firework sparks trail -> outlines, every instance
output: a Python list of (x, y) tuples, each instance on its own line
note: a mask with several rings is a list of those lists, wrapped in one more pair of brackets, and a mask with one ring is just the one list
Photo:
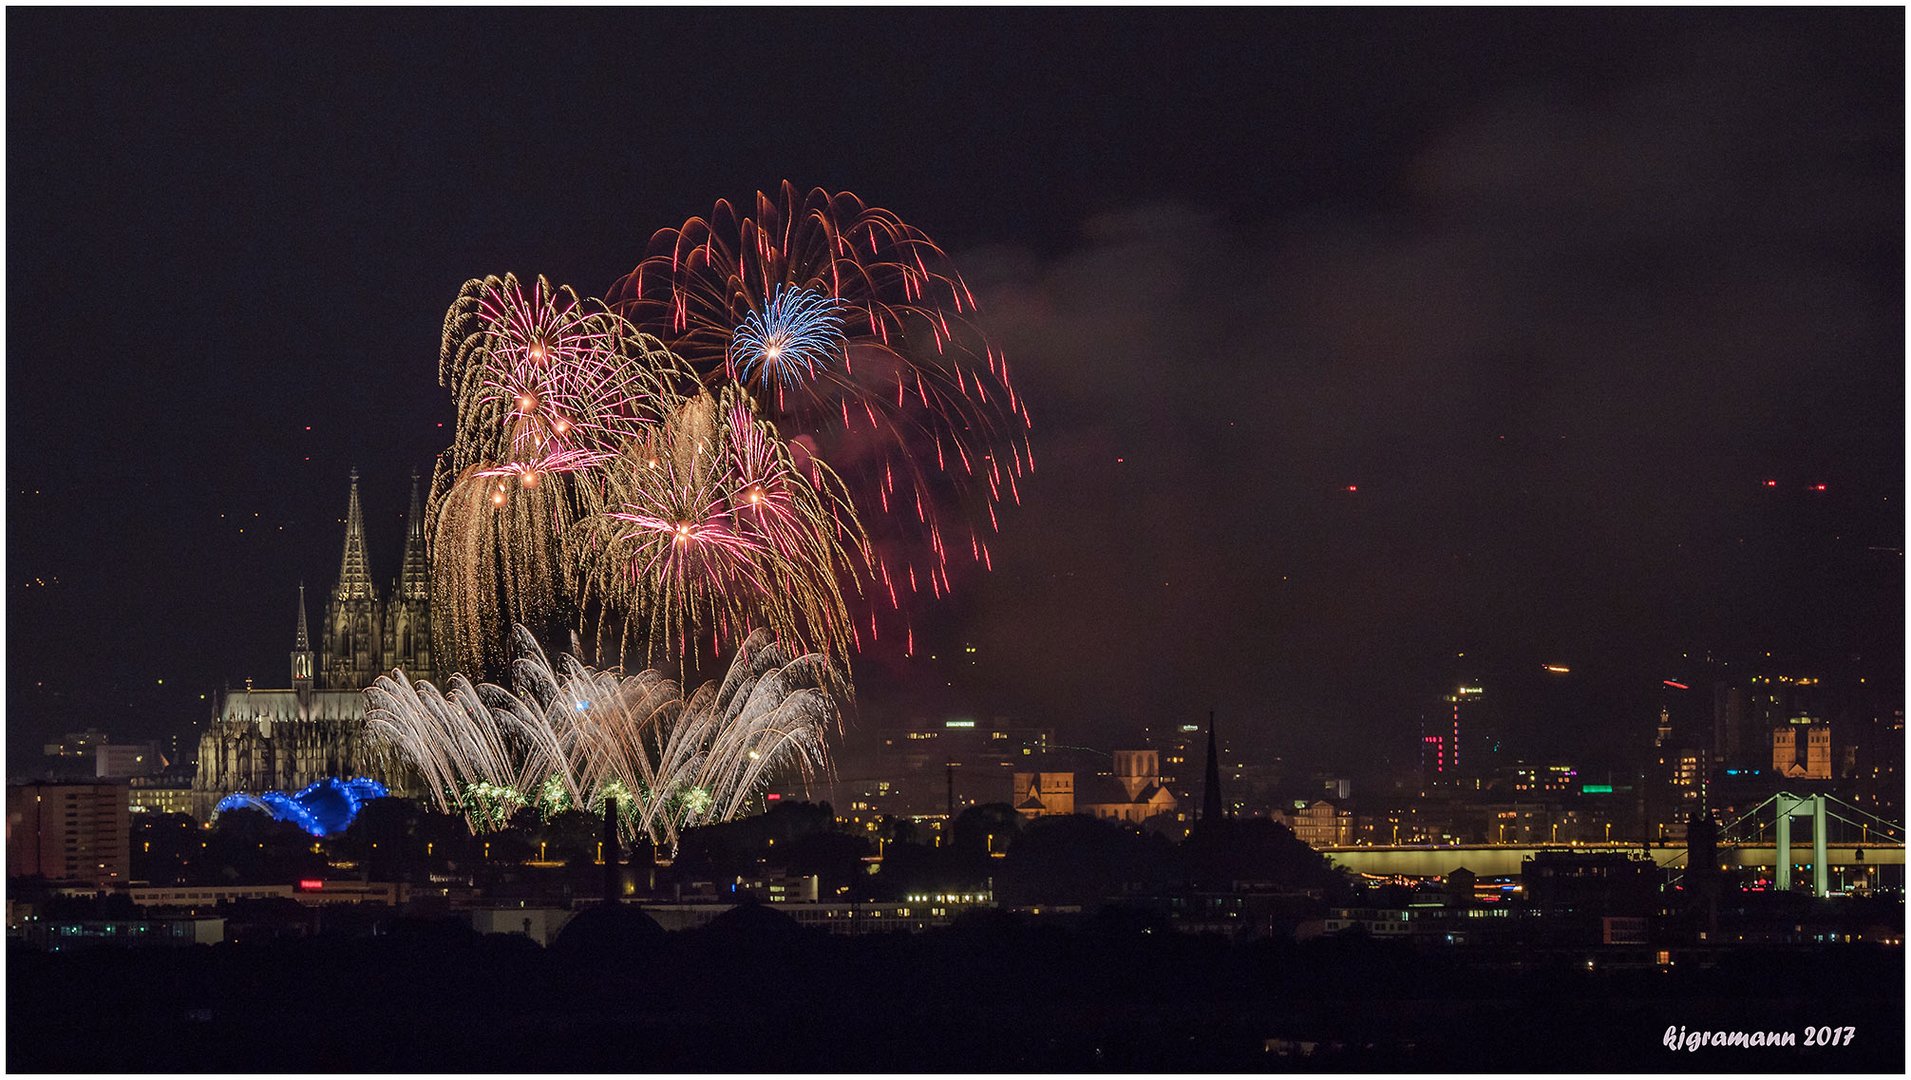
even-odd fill
[(685, 402), (644, 441), (632, 444), (608, 474), (600, 510), (579, 523), (580, 595), (606, 609), (627, 613), (620, 636), (626, 644), (645, 643), (654, 662), (670, 652), (686, 657), (707, 633), (718, 652), (757, 626), (835, 659), (846, 659), (852, 635), (840, 580), (861, 578), (856, 559), (864, 553), (859, 533), (845, 547), (838, 526), (843, 517), (833, 475), (819, 462), (811, 462), (814, 479), (799, 472), (772, 427), (755, 416), (748, 396), (728, 387), (718, 397), (704, 396)]
[(725, 370), (740, 385), (760, 387), (764, 392), (780, 395), (784, 390), (800, 386), (843, 359), (848, 340), (844, 330), (843, 303), (819, 289), (776, 284), (761, 312), (746, 311), (732, 338)]
[(641, 437), (680, 401), (680, 389), (695, 389), (695, 378), (668, 349), (601, 305), (539, 277), (527, 289), (514, 275), (469, 280), (446, 314), (439, 381), (453, 392), (457, 408), (457, 433), (435, 472), (426, 525), (433, 568), (434, 629), (444, 656), (466, 671), (492, 671), (503, 664), (505, 627), (520, 621), (552, 632), (572, 615), (565, 580), (572, 526), (595, 509), (603, 472), (628, 442)]
[(794, 655), (761, 630), (746, 636), (722, 681), (703, 684), (686, 698), (677, 683), (654, 669), (631, 676), (594, 669), (567, 654), (552, 663), (527, 629), (514, 629), (513, 689), (452, 676), (447, 693), (397, 672), (381, 677), (367, 691), (369, 729), (382, 748), (415, 770), (441, 810), (462, 815), (475, 833), (502, 827), (519, 808), (533, 806), (546, 814), (568, 807), (601, 807), (605, 796), (618, 798), (624, 831), (674, 853), (682, 829), (736, 818), (772, 775), (793, 767), (807, 780), (829, 766), (824, 736), (839, 714), (825, 685), (833, 679), (821, 654)]
[[(763, 391), (766, 414), (783, 428), (809, 437), (842, 479), (849, 497), (842, 506), (862, 511), (870, 533), (869, 575), (857, 624), (877, 628), (878, 597), (890, 612), (901, 608), (877, 582), (922, 571), (936, 593), (945, 591), (950, 550), (940, 537), (996, 528), (995, 503), (1005, 496), (1020, 499), (1016, 480), (1033, 468), (1029, 411), (1009, 380), (1008, 361), (968, 324), (976, 309), (974, 296), (932, 240), (887, 211), (866, 206), (854, 196), (816, 189), (805, 193), (785, 182), (774, 195), (759, 193), (750, 214), (722, 201), (710, 215), (655, 234), (646, 257), (611, 289), (608, 306), (666, 343), (713, 387), (731, 381)], [(987, 565), (980, 543), (969, 549), (977, 565)]]

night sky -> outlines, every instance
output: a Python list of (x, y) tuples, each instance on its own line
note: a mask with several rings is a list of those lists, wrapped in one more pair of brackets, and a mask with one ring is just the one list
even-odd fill
[(1106, 748), (1148, 723), (1191, 721), (1213, 707), (1242, 742), (1342, 769), (1410, 758), (1419, 716), (1461, 677), (1488, 685), (1521, 754), (1591, 756), (1650, 738), (1660, 680), (1696, 671), (1682, 652), (1803, 666), (1854, 663), (1901, 691), (1904, 641), (1903, 11), (700, 12), (272, 12), (8, 10), (7, 721), (11, 754), (91, 724), (128, 739), (188, 731), (227, 681), (285, 685), (298, 581), (312, 587), (314, 620), (337, 573), (348, 469), (359, 466), (380, 587), (397, 569), (408, 476), (448, 443), (452, 406), (435, 379), (443, 312), (465, 278), (515, 270), (600, 294), (640, 258), (652, 231), (782, 181), (854, 192), (935, 236), (969, 278), (1033, 408), (1038, 469), (995, 547), (994, 572), (957, 579), (958, 599), (920, 613), (915, 661), (882, 649), (859, 660), (860, 727), (906, 716), (1014, 715)]

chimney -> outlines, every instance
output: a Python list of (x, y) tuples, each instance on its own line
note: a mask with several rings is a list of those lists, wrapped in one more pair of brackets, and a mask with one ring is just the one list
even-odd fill
[(620, 866), (621, 857), (617, 824), (616, 808), (617, 804), (615, 797), (607, 797), (605, 801), (605, 811), (602, 842), (604, 863), (604, 901), (607, 906), (619, 903), (621, 895)]

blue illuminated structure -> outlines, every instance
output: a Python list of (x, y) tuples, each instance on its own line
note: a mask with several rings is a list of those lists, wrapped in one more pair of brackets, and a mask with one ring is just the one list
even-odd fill
[(215, 815), (234, 809), (251, 809), (263, 811), (275, 820), (296, 825), (314, 837), (323, 837), (347, 831), (365, 802), (388, 795), (387, 787), (375, 780), (360, 778), (345, 781), (329, 776), (292, 795), (279, 791), (269, 791), (259, 795), (236, 793), (226, 796), (215, 806)]

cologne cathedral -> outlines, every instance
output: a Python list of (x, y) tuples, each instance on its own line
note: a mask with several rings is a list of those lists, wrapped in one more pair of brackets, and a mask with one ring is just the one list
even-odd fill
[(327, 599), (319, 627), (319, 650), (312, 651), (304, 585), (299, 586), (297, 623), (290, 659), (290, 688), (279, 689), (244, 688), (226, 691), (200, 744), (193, 790), (194, 814), (204, 821), (221, 798), (235, 792), (296, 791), (327, 777), (383, 776), (388, 771), (368, 744), (363, 689), (382, 674), (399, 669), (412, 679), (433, 679), (429, 608), (429, 566), (426, 558), (418, 475), (413, 472), (403, 558), (386, 598), (381, 602), (367, 554), (356, 468), (352, 473), (339, 579)]

